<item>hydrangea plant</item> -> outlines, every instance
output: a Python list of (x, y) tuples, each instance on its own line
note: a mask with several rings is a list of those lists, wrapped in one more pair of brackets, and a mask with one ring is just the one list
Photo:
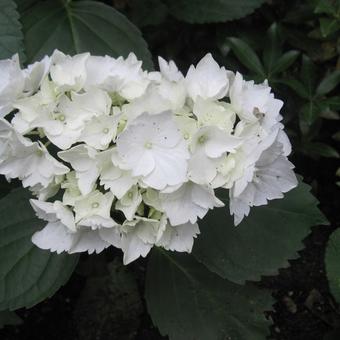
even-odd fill
[[(105, 4), (89, 1), (65, 1), (51, 5), (44, 1), (24, 8), (22, 17), (26, 48), (21, 45), (20, 24), (11, 36), (17, 37), (15, 51), (0, 61), (0, 174), (12, 185), (0, 196), (0, 319), (15, 320), (9, 311), (32, 306), (51, 296), (69, 279), (79, 260), (79, 253), (112, 252), (112, 246), (122, 251), (125, 265), (148, 255), (145, 291), (146, 303), (153, 321), (162, 333), (173, 339), (265, 339), (269, 322), (263, 312), (272, 308), (271, 293), (247, 281), (259, 281), (263, 275), (272, 275), (298, 255), (303, 240), (313, 225), (326, 223), (306, 185), (297, 179), (290, 161), (291, 145), (285, 132), (280, 111), (284, 103), (275, 97), (267, 81), (256, 83), (220, 66), (209, 52), (183, 75), (174, 62), (158, 57), (158, 71), (154, 71), (149, 53), (139, 31), (123, 16)], [(46, 14), (60, 31), (41, 30), (42, 21), (34, 21)], [(53, 32), (54, 39), (42, 41), (34, 40), (38, 31), (44, 35)], [(112, 32), (118, 41), (127, 42), (116, 46), (108, 36), (107, 31)], [(96, 24), (104, 29), (100, 39), (96, 39)], [(261, 1), (253, 1), (248, 11), (260, 5)], [(9, 13), (16, 11), (10, 0), (7, 9)], [(85, 35), (82, 24), (88, 27), (90, 34)], [(23, 63), (25, 54), (29, 62)]]

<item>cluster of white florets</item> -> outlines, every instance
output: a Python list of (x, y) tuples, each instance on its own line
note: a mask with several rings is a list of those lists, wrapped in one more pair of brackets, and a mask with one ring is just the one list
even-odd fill
[(214, 190), (218, 188), (229, 189), (230, 211), (237, 225), (249, 213), (250, 207), (267, 204), (268, 200), (280, 198), (298, 183), (287, 157), (292, 149), (283, 128), (279, 112), (283, 103), (274, 97), (267, 83), (257, 84), (219, 66), (209, 53), (195, 67), (191, 65), (185, 77), (174, 64), (159, 58), (159, 72), (148, 72), (141, 69), (142, 64), (132, 53), (126, 58), (96, 57), (87, 53), (71, 56), (55, 51), (52, 55), (21, 70), (17, 56), (0, 62), (0, 174), (5, 175), (8, 180), (17, 178), (37, 197), (30, 202), (38, 217), (49, 222), (42, 230), (34, 234), (32, 240), (38, 247), (58, 252), (99, 252), (112, 245), (124, 251), (124, 264), (147, 254), (154, 245), (173, 251), (190, 252), (195, 238), (199, 234), (198, 219), (202, 219), (210, 209), (225, 205), (215, 195)]

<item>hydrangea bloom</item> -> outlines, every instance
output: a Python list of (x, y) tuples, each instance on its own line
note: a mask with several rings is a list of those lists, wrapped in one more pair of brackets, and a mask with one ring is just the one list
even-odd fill
[(8, 179), (18, 178), (36, 196), (30, 202), (38, 217), (48, 222), (45, 227), (33, 235), (32, 241), (39, 247), (57, 252), (100, 252), (110, 246), (120, 248), (124, 254), (123, 261), (127, 264), (141, 256), (145, 257), (154, 245), (172, 251), (191, 252), (195, 238), (199, 235), (199, 222), (210, 209), (225, 206), (215, 195), (215, 188), (229, 190), (230, 201), (229, 208), (237, 226), (249, 213), (251, 207), (267, 204), (269, 200), (278, 199), (298, 184), (292, 166), (287, 157), (292, 149), (283, 128), (280, 112), (283, 103), (274, 97), (267, 82), (257, 84), (219, 66), (209, 53), (195, 66), (191, 66), (184, 77), (173, 61), (168, 62), (159, 57), (159, 72), (147, 72), (142, 69), (142, 64), (132, 52), (127, 58), (97, 57), (87, 53), (71, 56), (55, 51), (53, 55), (20, 70), (18, 57), (0, 61), (0, 173)]

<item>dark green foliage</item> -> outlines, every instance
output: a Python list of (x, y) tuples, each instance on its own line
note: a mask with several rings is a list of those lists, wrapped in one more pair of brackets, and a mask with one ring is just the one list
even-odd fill
[(19, 15), (17, 11), (16, 4), (14, 0), (0, 0), (0, 59), (10, 58), (13, 54), (19, 53), (21, 61), (24, 62), (25, 56), (24, 58), (23, 35), (21, 29), (21, 25), (19, 21)]
[(25, 11), (22, 18), (27, 58), (29, 62), (40, 59), (45, 55), (50, 55), (56, 47), (65, 53), (72, 54), (84, 52), (90, 52), (96, 55), (109, 55), (116, 57), (121, 55), (126, 57), (131, 52), (135, 52), (138, 57), (144, 61), (144, 67), (148, 68), (152, 68), (151, 56), (138, 28), (131, 23), (120, 13), (111, 7), (99, 2), (91, 1), (82, 1), (78, 2), (66, 1), (54, 1), (50, 2), (40, 2)]
[(242, 286), (220, 278), (207, 270), (204, 266), (195, 261), (192, 256), (185, 254), (171, 253), (155, 249), (149, 261), (146, 283), (146, 298), (148, 309), (153, 321), (163, 335), (167, 334), (173, 340), (185, 340), (189, 339), (204, 340), (234, 339), (245, 340), (263, 340), (268, 334), (268, 328), (269, 323), (264, 317), (263, 312), (271, 308), (273, 302), (269, 293), (250, 284)]
[[(228, 213), (226, 208), (212, 210), (200, 223), (201, 234), (194, 246), (193, 255), (212, 271), (227, 279), (237, 283), (243, 283), (250, 280), (255, 281), (260, 280), (263, 275), (277, 275), (278, 269), (289, 266), (288, 260), (299, 257), (297, 251), (304, 247), (302, 241), (310, 232), (312, 226), (320, 224), (327, 224), (327, 220), (317, 207), (318, 202), (310, 192), (309, 186), (301, 182), (298, 187), (287, 193), (283, 199), (270, 201), (268, 205), (253, 208), (249, 216), (239, 226), (235, 227), (232, 218)], [(221, 199), (228, 205), (228, 198), (220, 195)]]
[(36, 217), (29, 203), (30, 195), (23, 189), (12, 190), (12, 192), (0, 200), (0, 303), (0, 311), (8, 310), (13, 310), (24, 307), (30, 307), (53, 295), (69, 278), (73, 271), (78, 261), (78, 255), (59, 254), (60, 255), (39, 249), (31, 242), (31, 236), (45, 223)]

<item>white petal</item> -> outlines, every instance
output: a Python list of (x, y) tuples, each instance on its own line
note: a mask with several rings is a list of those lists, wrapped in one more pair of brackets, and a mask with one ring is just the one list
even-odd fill
[(35, 233), (32, 237), (32, 242), (37, 246), (42, 249), (47, 249), (53, 252), (57, 252), (59, 254), (64, 251), (69, 252), (75, 242), (77, 242), (78, 234), (72, 233), (60, 222), (51, 222), (46, 225), (42, 230)]

